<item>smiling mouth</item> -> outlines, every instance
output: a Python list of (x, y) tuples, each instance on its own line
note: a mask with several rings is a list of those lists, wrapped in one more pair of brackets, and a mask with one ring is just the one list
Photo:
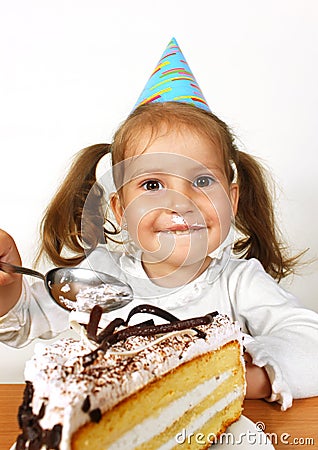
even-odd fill
[(172, 227), (168, 229), (160, 230), (159, 233), (169, 234), (180, 235), (188, 235), (199, 231), (206, 230), (206, 227), (202, 225), (194, 225), (196, 226), (187, 227), (189, 226), (177, 227)]

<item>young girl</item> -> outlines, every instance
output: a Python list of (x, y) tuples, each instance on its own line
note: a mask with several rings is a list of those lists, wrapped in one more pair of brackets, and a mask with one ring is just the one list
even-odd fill
[[(295, 298), (275, 283), (292, 271), (295, 261), (284, 256), (276, 232), (271, 201), (262, 169), (252, 157), (236, 148), (228, 127), (211, 113), (183, 103), (169, 102), (139, 106), (116, 132), (112, 145), (95, 145), (84, 150), (80, 153), (64, 183), (49, 207), (42, 224), (43, 250), (57, 266), (78, 264), (116, 276), (129, 283), (134, 290), (134, 301), (126, 307), (109, 314), (109, 320), (116, 316), (126, 317), (132, 306), (147, 302), (166, 308), (181, 318), (196, 316), (217, 310), (239, 321), (246, 336), (247, 396), (278, 401), (284, 410), (290, 406), (293, 398), (318, 395), (318, 315), (300, 306)], [(0, 273), (1, 293), (1, 341), (13, 346), (23, 346), (36, 337), (50, 338), (68, 328), (68, 313), (51, 301), (40, 281), (31, 286), (18, 275)], [(136, 249), (123, 252), (110, 252), (105, 243), (119, 231), (104, 219), (105, 203), (101, 183), (96, 183), (95, 172), (98, 161), (110, 152), (117, 191), (111, 194), (110, 205), (119, 225), (126, 229)], [(2, 231), (0, 235), (0, 259), (16, 264), (22, 263), (12, 237)], [(231, 255), (233, 226), (241, 235), (232, 249), (240, 258)], [(65, 250), (72, 252), (72, 256), (65, 256)]]
[[(176, 41), (172, 38), (152, 74), (133, 111), (117, 132), (111, 145), (96, 145), (82, 151), (46, 213), (42, 225), (43, 242), (41, 251), (57, 266), (80, 265), (121, 278), (133, 288), (134, 301), (120, 311), (103, 314), (108, 321), (119, 315), (125, 318), (132, 307), (145, 302), (170, 310), (181, 319), (198, 316), (217, 310), (238, 321), (246, 335), (247, 397), (277, 400), (284, 410), (290, 406), (293, 398), (318, 395), (318, 314), (300, 307), (296, 299), (279, 287), (276, 282), (293, 271), (297, 259), (285, 257), (275, 226), (272, 202), (262, 169), (252, 157), (236, 148), (228, 127), (211, 112), (197, 83)], [(46, 293), (42, 282), (30, 285), (18, 275), (0, 273), (0, 339), (12, 346), (23, 346), (36, 337), (51, 338), (69, 327), (69, 314), (56, 305)], [(0, 231), (0, 260), (20, 264), (21, 260), (13, 239), (6, 233)], [(109, 181), (115, 184), (108, 197), (111, 210), (123, 235), (125, 245), (121, 251), (110, 251), (108, 245), (120, 232), (106, 213), (107, 197), (103, 188), (109, 189)], [(111, 156), (112, 181), (103, 168), (105, 161)], [(234, 244), (234, 228), (239, 235)], [(97, 181), (95, 173), (104, 174)]]

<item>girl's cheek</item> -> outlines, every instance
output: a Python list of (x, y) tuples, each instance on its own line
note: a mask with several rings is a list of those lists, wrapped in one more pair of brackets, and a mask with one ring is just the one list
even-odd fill
[(151, 242), (149, 238), (149, 233), (153, 228), (155, 217), (156, 209), (151, 204), (147, 196), (142, 195), (136, 198), (132, 201), (129, 204), (125, 209), (124, 215), (124, 219), (127, 224), (127, 228), (129, 235), (131, 238), (139, 248), (145, 251), (154, 250), (147, 247), (156, 247), (156, 243), (152, 238)]
[[(212, 189), (207, 192), (207, 204), (206, 211), (210, 211), (211, 216), (210, 217), (217, 221), (220, 229), (220, 244), (226, 238), (228, 234), (232, 224), (234, 220), (234, 216), (231, 203), (227, 193), (221, 184), (216, 184)], [(209, 213), (206, 214), (209, 215)]]

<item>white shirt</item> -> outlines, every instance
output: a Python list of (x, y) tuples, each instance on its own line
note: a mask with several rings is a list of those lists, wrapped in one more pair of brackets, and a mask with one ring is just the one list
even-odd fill
[[(248, 353), (252, 356), (253, 363), (260, 367), (265, 367), (272, 385), (272, 394), (269, 401), (278, 401), (284, 410), (291, 406), (293, 398), (309, 397), (318, 395), (318, 314), (301, 306), (295, 297), (279, 286), (264, 270), (260, 263), (254, 259), (247, 260), (230, 257), (226, 249), (221, 256), (215, 258), (208, 269), (195, 280), (179, 288), (166, 288), (156, 285), (147, 277), (138, 255), (128, 256), (122, 253), (109, 252), (105, 246), (100, 246), (91, 253), (82, 265), (120, 278), (132, 287), (134, 294), (134, 301), (122, 309), (105, 314), (107, 322), (116, 317), (126, 318), (132, 307), (142, 303), (149, 303), (168, 310), (181, 319), (203, 315), (216, 310), (239, 322), (245, 335), (244, 344)], [(0, 340), (8, 345), (17, 347), (24, 346), (37, 337), (45, 339), (51, 338), (68, 329), (70, 314), (52, 301), (46, 291), (42, 282), (37, 282), (30, 286), (24, 278), (21, 297), (13, 309), (0, 319)]]

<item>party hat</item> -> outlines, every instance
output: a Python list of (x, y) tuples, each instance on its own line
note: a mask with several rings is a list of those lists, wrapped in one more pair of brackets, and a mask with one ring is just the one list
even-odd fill
[(209, 107), (200, 88), (197, 83), (193, 74), (183, 55), (175, 38), (172, 38), (157, 65), (135, 105), (134, 109), (141, 105), (153, 102), (162, 102), (173, 101), (189, 103), (210, 112)]

